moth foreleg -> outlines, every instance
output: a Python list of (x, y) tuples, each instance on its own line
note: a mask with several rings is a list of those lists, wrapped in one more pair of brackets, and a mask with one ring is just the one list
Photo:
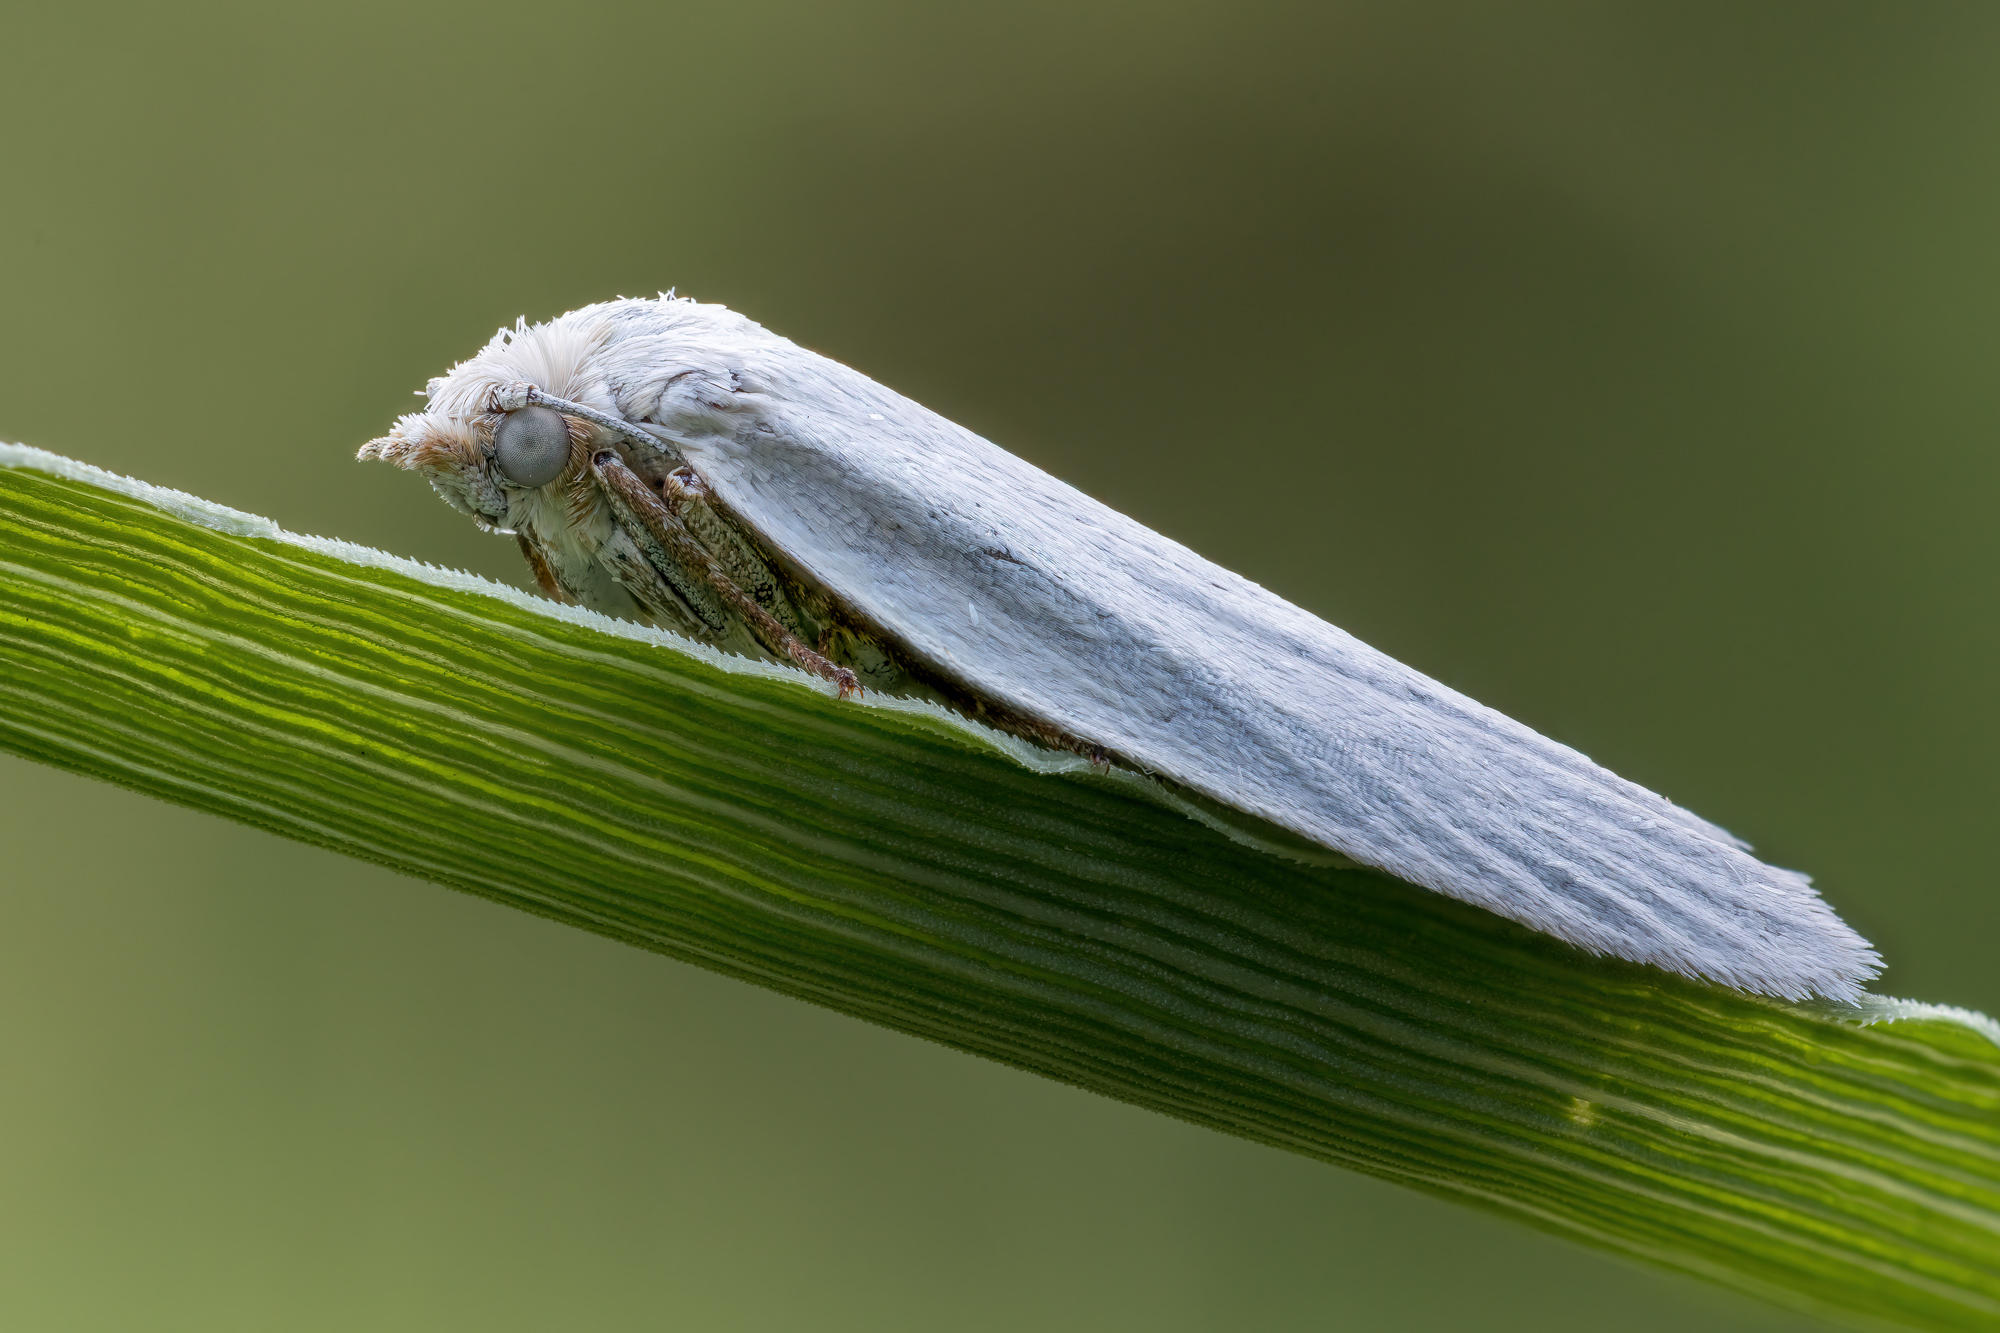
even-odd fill
[(527, 562), (538, 585), (546, 596), (555, 601), (567, 604), (576, 604), (580, 599), (560, 581), (551, 562), (537, 544), (526, 533), (517, 531), (515, 535), (518, 546)]
[[(660, 487), (666, 506), (678, 517), (692, 536), (711, 554), (727, 576), (801, 640), (822, 637), (793, 604), (782, 583), (760, 552), (719, 512), (715, 499), (699, 476), (683, 464), (665, 475)], [(825, 645), (816, 645), (824, 656)]]
[(690, 605), (682, 589), (667, 579), (660, 570), (661, 555), (644, 551), (622, 526), (617, 526), (596, 553), (599, 561), (617, 583), (628, 592), (652, 621), (699, 638), (717, 640), (727, 631), (729, 623), (716, 608), (711, 618)]
[(659, 552), (665, 563), (697, 579), (774, 651), (806, 670), (835, 684), (843, 698), (861, 691), (855, 672), (836, 666), (811, 648), (731, 579), (712, 554), (694, 537), (661, 498), (623, 463), (614, 450), (599, 450), (590, 463), (618, 523), (642, 549), (650, 547)]

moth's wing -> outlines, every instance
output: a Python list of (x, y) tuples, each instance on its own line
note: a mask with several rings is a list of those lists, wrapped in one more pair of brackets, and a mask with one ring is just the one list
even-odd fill
[(1762, 864), (1729, 834), (1383, 654), (851, 370), (765, 334), (770, 344), (739, 344), (727, 380), (736, 399), (718, 406), (714, 379), (685, 375), (622, 405), (662, 423), (724, 502), (763, 539), (900, 641), (904, 650), (975, 691), (1360, 861), (1584, 947), (1763, 993), (1851, 999), (1880, 966), (1874, 951), (1824, 904), (1803, 875)]

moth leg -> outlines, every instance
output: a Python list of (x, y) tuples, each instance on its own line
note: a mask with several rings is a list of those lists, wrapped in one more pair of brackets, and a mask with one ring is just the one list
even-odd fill
[[(594, 463), (593, 472), (616, 520), (615, 537), (599, 557), (621, 571), (621, 582), (655, 585), (664, 583), (667, 588), (654, 588), (655, 593), (668, 593), (669, 600), (680, 603), (693, 619), (692, 631), (702, 638), (721, 640), (730, 637), (731, 617), (723, 599), (698, 569), (694, 570), (633, 513), (604, 482)], [(634, 486), (659, 504), (650, 489), (620, 463), (620, 468)]]
[[(717, 590), (698, 569), (693, 573), (686, 567), (685, 550), (676, 555), (671, 538), (665, 542), (605, 484), (594, 466), (591, 476), (609, 506), (615, 521), (610, 538), (598, 549), (598, 559), (650, 613), (668, 612), (664, 618), (700, 638), (752, 656), (763, 646), (732, 614)], [(651, 487), (634, 478), (642, 493), (651, 497)]]
[(659, 572), (671, 578), (670, 568), (679, 569), (705, 585), (771, 649), (811, 673), (836, 684), (842, 698), (860, 692), (860, 683), (852, 670), (836, 666), (810, 648), (732, 580), (714, 557), (691, 533), (669, 506), (623, 463), (615, 451), (607, 449), (596, 453), (590, 463), (619, 525), (645, 550), (648, 546), (660, 552), (667, 566)]
[(614, 527), (611, 537), (598, 548), (597, 556), (601, 563), (655, 623), (671, 627), (698, 638), (716, 638), (726, 626), (719, 619), (713, 624), (688, 603), (678, 588), (664, 577), (657, 566), (658, 556), (650, 558), (622, 527)]
[(526, 533), (517, 531), (515, 535), (519, 548), (530, 567), (537, 584), (548, 598), (561, 603), (574, 604), (578, 601), (577, 597), (559, 581), (552, 565), (535, 542), (530, 539)]
[[(823, 638), (793, 604), (778, 576), (751, 543), (723, 517), (705, 483), (685, 464), (665, 474), (660, 488), (668, 508), (678, 517), (692, 536), (707, 550), (734, 583), (801, 640)], [(824, 645), (817, 649), (825, 656)]]

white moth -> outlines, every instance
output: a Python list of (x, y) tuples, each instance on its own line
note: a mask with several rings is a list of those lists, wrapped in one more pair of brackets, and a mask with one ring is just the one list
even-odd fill
[(1405, 880), (1482, 907), (1583, 948), (1778, 997), (1856, 1000), (1881, 961), (1797, 873), (1760, 863), (1737, 838), (1379, 652), (867, 378), (719, 306), (666, 296), (593, 305), (540, 325), (517, 324), (427, 389), (428, 405), (360, 452), (421, 471), (445, 500), (487, 527), (513, 533), (548, 596), (680, 630), (735, 652), (788, 660), (840, 687), (929, 695), (1019, 734), (1154, 774)]

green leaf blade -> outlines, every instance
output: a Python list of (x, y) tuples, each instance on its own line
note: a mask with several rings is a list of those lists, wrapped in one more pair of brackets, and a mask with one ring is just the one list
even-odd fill
[(653, 635), (479, 591), (455, 576), (364, 560), (189, 501), (167, 500), (18, 451), (0, 481), (0, 747), (563, 920), (891, 1026), (1222, 1130), (1445, 1194), (1619, 1253), (1857, 1321), (1949, 1330), (2000, 1325), (2000, 1063), (1982, 1037), (1936, 1022), (1873, 1029), (1581, 954), (1476, 910), (1365, 871), (1303, 865), (1255, 852), (1147, 797), (1127, 778), (1029, 771), (1007, 746), (930, 717), (837, 701), (792, 674), (702, 660)]

